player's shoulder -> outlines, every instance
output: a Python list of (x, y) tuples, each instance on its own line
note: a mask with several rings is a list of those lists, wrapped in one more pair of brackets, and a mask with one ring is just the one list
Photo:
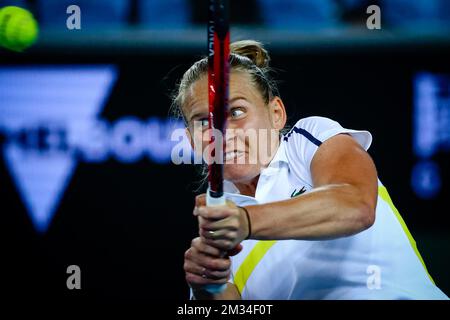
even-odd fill
[(322, 132), (329, 130), (334, 127), (339, 126), (339, 123), (329, 118), (324, 117), (320, 116), (311, 116), (305, 118), (299, 119), (291, 129), (284, 136), (283, 140), (289, 144), (293, 144), (295, 140), (305, 140), (312, 143), (316, 145), (322, 144), (319, 138)]
[(302, 151), (304, 149), (310, 153), (316, 150), (315, 146), (319, 146), (326, 140), (340, 133), (345, 133), (350, 135), (367, 151), (372, 141), (372, 136), (368, 130), (355, 130), (342, 127), (340, 123), (327, 117), (315, 116), (299, 119), (289, 132), (283, 136), (283, 140), (285, 143), (287, 149), (293, 149)]
[(329, 118), (321, 116), (309, 116), (311, 117), (306, 117), (298, 120), (292, 129), (297, 128), (301, 128), (306, 130), (309, 129), (314, 129), (327, 128), (331, 126), (338, 125), (338, 122), (335, 121)]

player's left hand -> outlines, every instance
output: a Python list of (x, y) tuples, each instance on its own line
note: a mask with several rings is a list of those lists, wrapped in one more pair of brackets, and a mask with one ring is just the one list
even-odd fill
[(249, 236), (249, 222), (245, 210), (237, 206), (231, 201), (227, 201), (225, 206), (209, 207), (206, 206), (206, 198), (205, 193), (196, 197), (196, 205), (193, 214), (199, 218), (199, 235), (204, 238), (205, 243), (222, 250), (229, 251), (233, 249), (241, 242)]

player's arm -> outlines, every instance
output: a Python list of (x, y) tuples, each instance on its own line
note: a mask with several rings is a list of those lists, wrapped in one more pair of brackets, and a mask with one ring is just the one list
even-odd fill
[[(241, 298), (236, 286), (228, 281), (231, 271), (231, 262), (228, 256), (222, 258), (222, 252), (218, 249), (204, 243), (204, 241), (199, 237), (192, 240), (191, 246), (185, 253), (185, 259), (184, 268), (187, 282), (193, 291), (194, 299), (203, 300), (235, 300)], [(226, 289), (220, 293), (213, 294), (205, 290), (205, 286), (210, 285), (219, 285), (227, 283)], [(239, 246), (238, 250), (242, 249)]]
[[(319, 147), (314, 156), (311, 165), (311, 172), (314, 185), (314, 189), (303, 195), (287, 200), (246, 207), (251, 221), (251, 239), (293, 239), (312, 240), (331, 239), (351, 235), (367, 229), (374, 223), (377, 197), (377, 175), (374, 163), (366, 151), (349, 135), (341, 134), (327, 140)], [(242, 209), (234, 209), (230, 207), (225, 209), (203, 207), (198, 209), (196, 213), (202, 217), (201, 226), (201, 235), (207, 238), (207, 243), (220, 248), (228, 248), (243, 240), (248, 231), (245, 213)], [(215, 221), (210, 219), (221, 219)]]

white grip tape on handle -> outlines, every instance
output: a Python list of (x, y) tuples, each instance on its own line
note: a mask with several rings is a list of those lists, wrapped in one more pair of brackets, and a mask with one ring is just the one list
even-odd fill
[[(212, 206), (210, 207), (224, 205), (226, 204), (226, 200), (225, 195), (223, 195), (219, 198), (211, 197), (210, 193), (210, 189), (208, 188), (206, 195), (206, 202), (207, 206)], [(226, 284), (211, 284), (205, 286), (205, 290), (212, 294), (217, 294), (223, 292), (226, 288)]]
[(208, 190), (206, 194), (206, 205), (211, 207), (224, 205), (226, 204), (226, 200), (225, 195), (220, 196), (222, 197), (216, 198), (211, 196), (210, 194), (210, 190), (208, 187)]

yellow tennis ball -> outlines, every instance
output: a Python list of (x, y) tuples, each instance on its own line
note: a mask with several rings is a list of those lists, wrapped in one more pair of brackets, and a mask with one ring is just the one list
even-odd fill
[(14, 6), (8, 6), (0, 9), (0, 45), (11, 50), (20, 52), (34, 44), (37, 39), (39, 31), (38, 25), (31, 12), (22, 8)]

